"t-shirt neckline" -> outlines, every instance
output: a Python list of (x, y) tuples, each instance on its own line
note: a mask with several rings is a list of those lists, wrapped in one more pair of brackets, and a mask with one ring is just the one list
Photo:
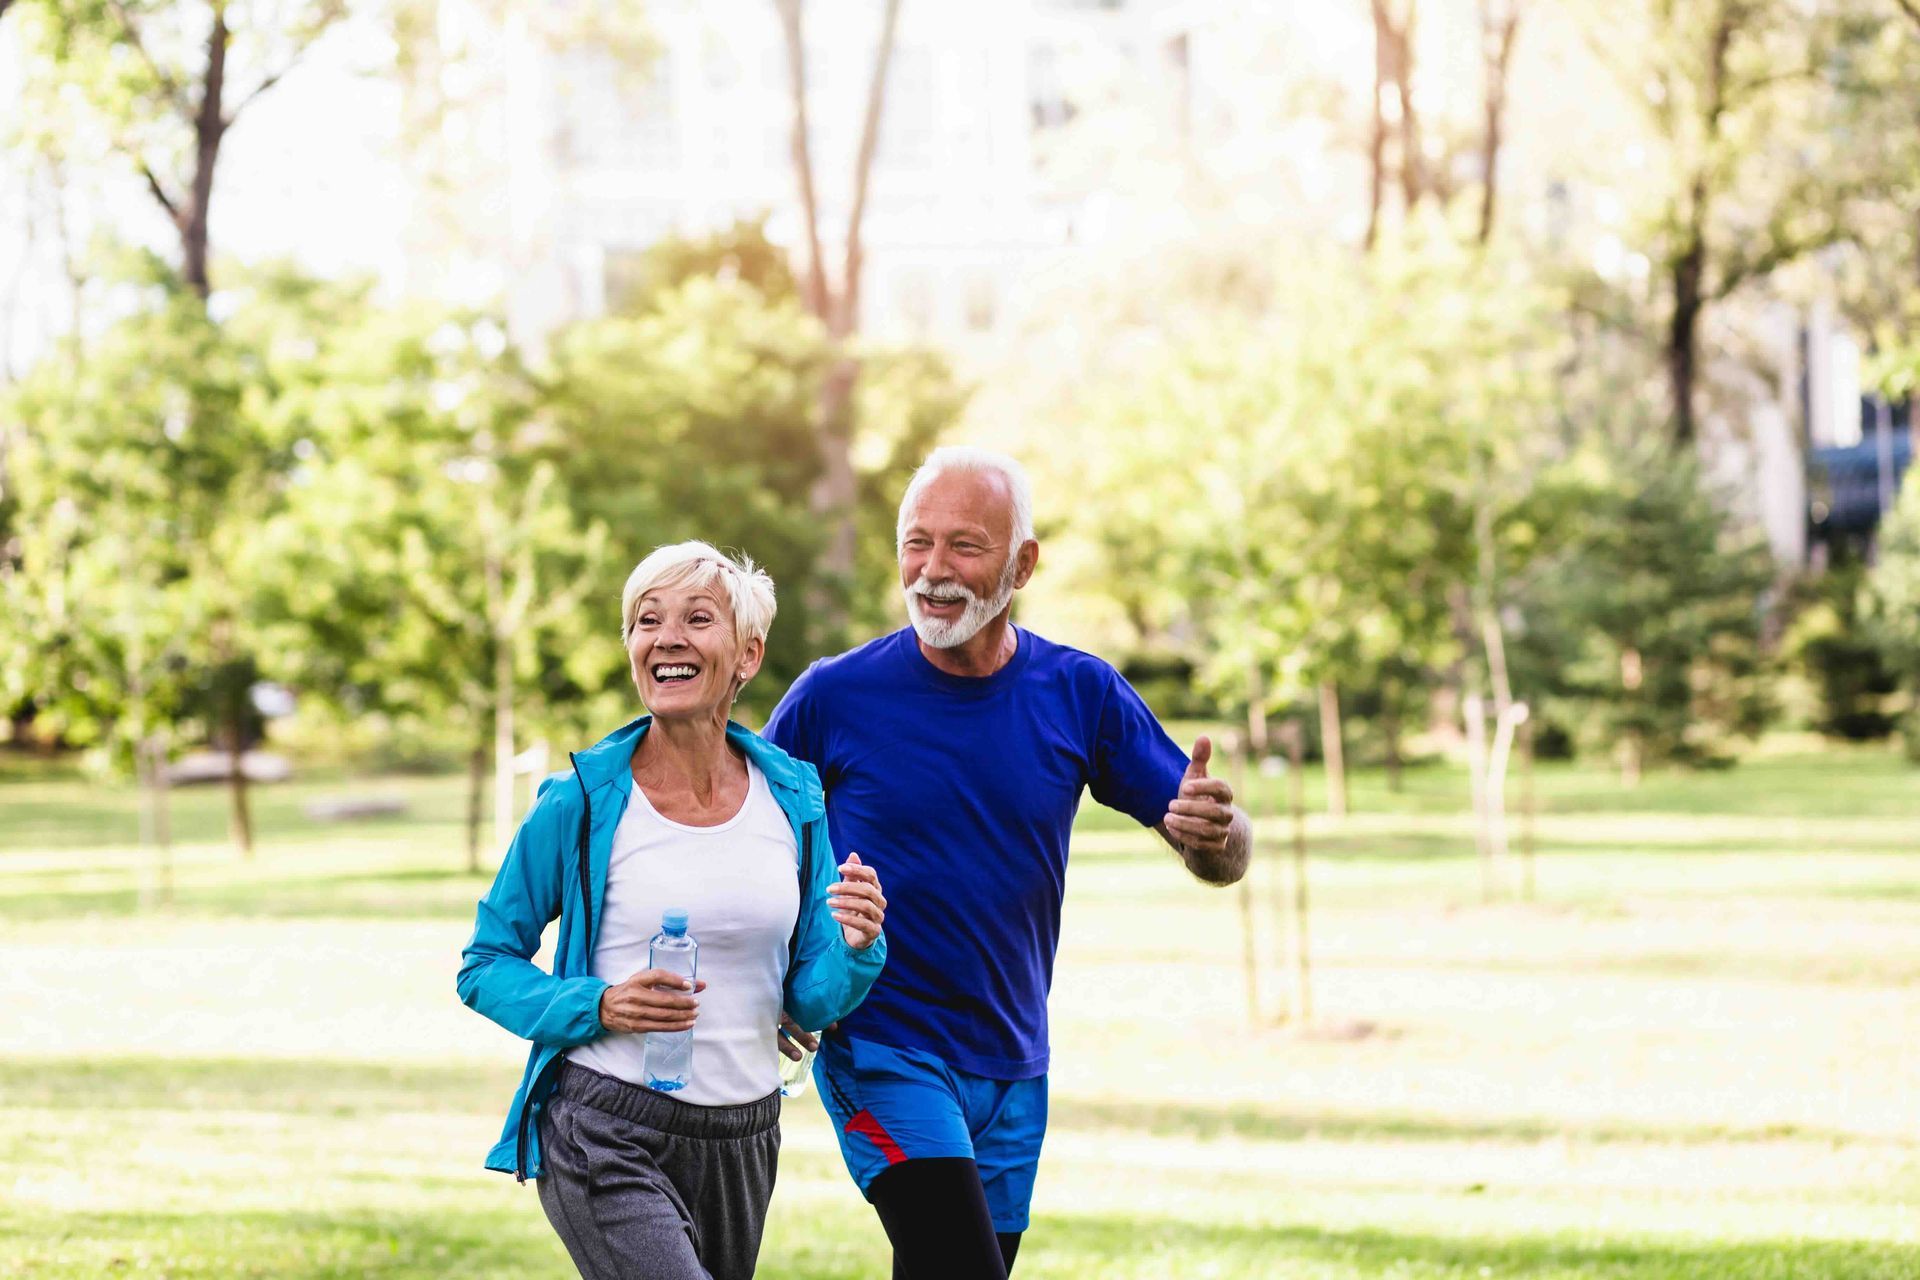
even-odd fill
[(738, 810), (730, 817), (717, 825), (690, 825), (667, 818), (653, 805), (641, 786), (635, 781), (630, 789), (632, 797), (643, 809), (646, 814), (664, 826), (674, 831), (696, 835), (707, 835), (727, 832), (738, 825), (761, 795), (770, 795), (764, 775), (755, 762), (749, 757), (744, 760), (749, 770), (749, 789)]
[(981, 677), (955, 675), (937, 668), (921, 650), (916, 632), (910, 625), (900, 632), (903, 655), (910, 671), (927, 684), (949, 691), (972, 696), (984, 696), (995, 692), (1013, 683), (1028, 660), (1034, 647), (1032, 634), (1009, 622), (1009, 628), (1015, 639), (1016, 651), (1005, 665), (990, 675)]

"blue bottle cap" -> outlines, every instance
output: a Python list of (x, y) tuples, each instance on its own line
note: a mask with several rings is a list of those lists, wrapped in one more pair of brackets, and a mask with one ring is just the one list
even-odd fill
[(688, 924), (688, 912), (681, 908), (670, 908), (663, 911), (662, 920), (662, 928), (664, 932), (674, 935), (684, 934), (687, 930)]

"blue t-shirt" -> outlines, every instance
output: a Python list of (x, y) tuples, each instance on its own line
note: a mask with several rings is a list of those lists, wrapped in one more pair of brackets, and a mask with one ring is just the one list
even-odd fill
[(1008, 1081), (1045, 1074), (1049, 1058), (1046, 1005), (1057, 946), (1070, 832), (1084, 787), (1099, 801), (1151, 827), (1163, 820), (1188, 762), (1133, 689), (1108, 662), (1017, 628), (1017, 652), (1005, 667), (984, 679), (952, 676), (929, 664), (908, 627), (810, 667), (791, 687), (766, 726), (765, 737), (819, 769), (825, 787), (832, 842), (840, 859), (855, 851), (878, 871), (887, 900), (888, 962), (863, 1004), (840, 1025), (847, 1035), (895, 1047), (927, 1051), (969, 1073)]

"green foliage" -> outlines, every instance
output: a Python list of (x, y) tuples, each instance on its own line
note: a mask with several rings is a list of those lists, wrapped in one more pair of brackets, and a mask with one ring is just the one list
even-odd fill
[(1879, 531), (1878, 560), (1868, 576), (1861, 607), (1870, 634), (1893, 669), (1908, 698), (1908, 708), (1901, 727), (1908, 755), (1920, 763), (1920, 467), (1909, 468), (1893, 511), (1884, 518)]
[[(655, 546), (695, 537), (744, 552), (766, 567), (778, 586), (779, 611), (762, 672), (742, 697), (748, 711), (764, 715), (809, 661), (847, 638), (823, 635), (812, 609), (825, 530), (810, 507), (821, 464), (814, 429), (816, 403), (829, 356), (824, 331), (791, 296), (771, 300), (744, 280), (698, 276), (656, 298), (645, 313), (584, 322), (556, 340), (535, 453), (554, 466), (568, 501), (583, 519), (606, 525), (615, 553), (591, 571), (586, 597), (608, 635), (617, 635), (619, 590), (631, 566)], [(908, 472), (958, 413), (964, 397), (943, 362), (927, 352), (868, 352), (856, 405), (862, 568), (854, 603), (862, 624), (890, 616), (894, 508)]]
[(280, 511), (249, 544), (246, 562), (262, 585), (259, 609), (274, 633), (282, 677), (354, 714), (380, 714), (408, 727), (458, 726), (470, 744), (490, 734), (502, 651), (519, 713), (547, 723), (605, 717), (623, 662), (615, 630), (593, 628), (578, 585), (605, 560), (605, 530), (576, 516), (536, 444), (543, 389), (525, 370), (496, 321), (423, 309), (374, 310), (355, 299), (316, 297), (283, 336), (305, 355), (302, 379), (278, 398), (275, 409), (301, 460)]
[(725, 229), (702, 236), (669, 236), (635, 254), (617, 256), (609, 263), (609, 306), (612, 312), (638, 316), (654, 309), (665, 298), (692, 280), (701, 279), (743, 283), (772, 305), (797, 299), (797, 287), (786, 251), (766, 238), (764, 216), (756, 220), (736, 222)]
[(1528, 626), (1519, 646), (1563, 709), (1571, 709), (1584, 745), (1598, 749), (1629, 748), (1636, 760), (1710, 763), (1724, 760), (1733, 741), (1758, 733), (1770, 712), (1760, 625), (1775, 571), (1765, 544), (1738, 531), (1692, 461), (1655, 442), (1629, 450), (1590, 446), (1568, 462), (1563, 484), (1580, 498), (1581, 537), (1549, 574), (1539, 577), (1520, 605)]
[(137, 309), (84, 350), (72, 345), (45, 360), (18, 388), (8, 409), (15, 420), (6, 467), (17, 524), (5, 583), (9, 658), (1, 672), (10, 699), (33, 699), (50, 732), (73, 743), (105, 743), (123, 763), (135, 740), (207, 730), (204, 696), (249, 649), (249, 583), (235, 565), (249, 532), (271, 505), (291, 461), (259, 409), (274, 393), (274, 371), (265, 353), (215, 326), (192, 295), (156, 286), (143, 289)]
[(1862, 618), (1864, 566), (1848, 558), (1801, 588), (1802, 600), (1782, 643), (1782, 658), (1809, 681), (1818, 699), (1818, 717), (1814, 726), (1824, 733), (1854, 741), (1886, 738), (1896, 723), (1888, 708), (1888, 696), (1898, 690), (1898, 681)]
[(1537, 299), (1504, 266), (1433, 245), (1391, 246), (1366, 264), (1334, 257), (1267, 268), (1289, 278), (1284, 293), (1316, 299), (1311, 315), (1282, 307), (1257, 318), (1231, 317), (1198, 336), (1151, 353), (1087, 407), (1068, 483), (1084, 496), (1076, 524), (1095, 545), (1100, 577), (1149, 652), (1174, 637), (1224, 706), (1244, 706), (1255, 679), (1275, 704), (1299, 701), (1320, 680), (1376, 690), (1402, 719), (1413, 720), (1441, 671), (1459, 658), (1458, 604), (1481, 574), (1474, 525), (1484, 506), (1500, 556), (1512, 561), (1530, 555), (1538, 533), (1523, 517), (1532, 445), (1526, 432), (1544, 416), (1543, 376), (1554, 345), (1541, 332)]

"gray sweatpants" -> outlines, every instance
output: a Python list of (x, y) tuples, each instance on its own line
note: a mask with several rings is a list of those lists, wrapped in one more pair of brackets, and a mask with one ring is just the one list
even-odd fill
[(544, 1168), (537, 1181), (542, 1206), (585, 1280), (749, 1280), (754, 1271), (775, 1178), (780, 1140), (780, 1095), (737, 1106), (702, 1107), (565, 1062), (539, 1123)]

